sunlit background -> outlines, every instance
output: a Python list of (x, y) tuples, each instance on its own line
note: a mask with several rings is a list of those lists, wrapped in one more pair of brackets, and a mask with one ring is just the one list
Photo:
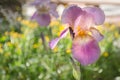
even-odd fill
[[(48, 45), (50, 41), (51, 40), (59, 36), (61, 31), (66, 27), (61, 22), (61, 17), (57, 18), (56, 20), (53, 16), (51, 22), (49, 26), (47, 27), (42, 27), (35, 21), (30, 19), (35, 10), (35, 7), (30, 5), (30, 3), (34, 0), (1, 0), (0, 3), (0, 80), (76, 80), (75, 77), (79, 75), (81, 76), (81, 80), (120, 80), (120, 5), (120, 1), (118, 0), (53, 0), (57, 5), (57, 10), (60, 17), (63, 11), (68, 5), (75, 4), (79, 5), (81, 7), (90, 6), (94, 6), (99, 7), (103, 10), (104, 10), (106, 17), (105, 23), (102, 25), (98, 26), (99, 31), (104, 35), (104, 39), (99, 43), (101, 50), (101, 55), (99, 59), (96, 63), (86, 66), (81, 66), (81, 74), (76, 74), (76, 73), (73, 68), (74, 67), (72, 63), (70, 58), (71, 56), (71, 48), (72, 44), (70, 36), (70, 34), (67, 35), (67, 38), (62, 39), (55, 48), (56, 49), (51, 50)], [(75, 63), (79, 64), (78, 62)]]

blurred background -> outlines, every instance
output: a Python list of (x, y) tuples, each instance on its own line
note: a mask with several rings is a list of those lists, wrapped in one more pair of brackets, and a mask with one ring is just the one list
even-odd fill
[(66, 7), (72, 4), (76, 4), (80, 6), (81, 7), (90, 6), (94, 6), (99, 7), (103, 10), (104, 10), (106, 17), (105, 23), (102, 25), (98, 26), (99, 31), (104, 35), (104, 39), (99, 43), (101, 50), (101, 55), (98, 61), (95, 63), (88, 66), (81, 67), (81, 74), (76, 74), (76, 73), (73, 68), (73, 64), (72, 64), (70, 59), (71, 55), (71, 43), (72, 45), (71, 39), (69, 35), (65, 38), (60, 41), (57, 46), (54, 50), (50, 50), (48, 45), (49, 41), (56, 37), (60, 35), (60, 32), (66, 27), (60, 22), (60, 17), (57, 20), (52, 17), (52, 21), (48, 27), (41, 27), (37, 22), (33, 21), (30, 19), (33, 14), (35, 11), (35, 7), (30, 5), (30, 3), (34, 0), (0, 0), (0, 80), (76, 80), (75, 77), (77, 75), (81, 75), (82, 79), (83, 80), (120, 80), (120, 0), (53, 0), (57, 5), (57, 9), (59, 16), (61, 16), (62, 13), (65, 8)]

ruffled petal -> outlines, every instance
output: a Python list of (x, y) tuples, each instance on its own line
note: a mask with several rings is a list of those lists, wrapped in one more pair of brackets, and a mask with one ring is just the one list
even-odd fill
[(95, 7), (87, 7), (82, 10), (84, 10), (89, 13), (93, 15), (94, 21), (96, 25), (100, 25), (104, 23), (105, 19), (105, 15), (103, 11), (99, 8)]
[(87, 13), (84, 11), (78, 16), (78, 17), (75, 21), (74, 29), (74, 33), (80, 32), (78, 31), (80, 30), (88, 30), (93, 24), (93, 19), (92, 15)]
[(93, 40), (95, 39), (90, 36), (84, 36), (82, 37), (78, 37), (74, 38), (72, 48), (73, 57), (78, 61), (82, 64), (80, 65), (85, 65), (83, 66), (88, 65), (94, 63), (99, 57), (100, 53), (100, 49), (98, 44), (96, 40)]
[(32, 17), (32, 19), (35, 19), (40, 25), (41, 26), (48, 26), (50, 22), (50, 15), (48, 14), (39, 14), (36, 12), (35, 12)]
[(60, 39), (64, 38), (67, 34), (68, 32), (68, 28), (66, 28), (66, 29), (62, 31), (59, 37), (55, 39), (50, 42), (49, 43), (49, 47), (52, 49), (54, 49), (57, 44), (58, 43)]
[(92, 34), (92, 36), (95, 40), (99, 42), (100, 41), (105, 37), (96, 29), (95, 28), (91, 28), (90, 30)]
[(78, 16), (79, 16), (82, 11), (81, 8), (75, 5), (73, 5), (69, 7), (64, 10), (62, 15), (61, 19), (63, 23), (71, 25), (69, 26), (72, 27), (74, 26), (74, 22)]

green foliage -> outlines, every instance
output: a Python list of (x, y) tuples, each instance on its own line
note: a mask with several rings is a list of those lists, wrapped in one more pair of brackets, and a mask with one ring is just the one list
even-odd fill
[[(24, 20), (20, 20), (21, 26), (21, 28), (19, 32), (14, 30), (8, 31), (5, 32), (0, 35), (0, 80), (75, 80), (75, 78), (73, 78), (77, 75), (77, 77), (80, 76), (82, 77), (82, 80), (114, 80), (116, 76), (120, 76), (120, 59), (119, 61), (120, 56), (119, 51), (120, 53), (119, 47), (114, 45), (114, 44), (119, 38), (120, 37), (119, 30), (115, 25), (114, 28), (115, 29), (111, 29), (114, 25), (106, 25), (108, 26), (103, 28), (105, 28), (102, 32), (105, 36), (104, 40), (100, 43), (101, 50), (101, 56), (99, 60), (94, 64), (84, 67), (86, 66), (81, 66), (81, 74), (80, 74), (76, 74), (80, 72), (73, 71), (73, 65), (70, 58), (71, 56), (71, 42), (72, 44), (69, 34), (67, 38), (63, 39), (59, 42), (57, 47), (53, 50), (50, 50), (48, 44), (50, 40), (58, 36), (61, 31), (64, 27), (59, 21), (54, 21), (50, 26), (46, 27), (39, 27), (36, 23)], [(43, 38), (45, 39), (41, 39), (41, 33), (42, 33), (44, 37)], [(74, 76), (73, 76), (73, 72), (74, 74)]]

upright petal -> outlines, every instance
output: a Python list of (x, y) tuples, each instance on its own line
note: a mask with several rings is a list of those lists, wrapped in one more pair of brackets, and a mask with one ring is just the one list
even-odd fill
[(50, 0), (33, 0), (35, 1), (30, 4), (32, 5), (36, 5), (34, 6), (45, 4), (50, 2)]
[(95, 7), (87, 7), (82, 10), (84, 10), (89, 13), (93, 15), (94, 21), (96, 25), (100, 25), (104, 23), (105, 19), (105, 15), (103, 11), (99, 8)]
[(64, 10), (61, 18), (62, 22), (70, 25), (70, 27), (73, 27), (74, 26), (74, 22), (78, 16), (79, 16), (82, 11), (81, 8), (75, 5), (73, 5), (69, 7)]
[(56, 12), (57, 4), (51, 2), (49, 5), (50, 9), (49, 10), (50, 13), (57, 18), (59, 17), (57, 11)]
[(36, 12), (35, 12), (32, 17), (32, 19), (35, 19), (40, 25), (41, 26), (48, 26), (50, 22), (50, 15), (48, 14), (39, 14)]
[(60, 39), (64, 38), (67, 34), (68, 32), (68, 28), (66, 28), (66, 29), (62, 31), (59, 37), (49, 42), (49, 47), (52, 49), (54, 49), (57, 44), (58, 43)]
[(75, 21), (74, 29), (74, 33), (76, 33), (80, 30), (88, 30), (93, 24), (93, 19), (92, 15), (87, 13), (88, 12), (83, 11), (82, 12)]
[(92, 34), (92, 36), (95, 40), (99, 42), (100, 41), (105, 37), (96, 29), (95, 28), (91, 28), (90, 30)]
[(87, 36), (79, 37), (79, 36), (75, 38), (74, 37), (72, 48), (73, 57), (78, 61), (82, 64), (80, 65), (85, 65), (83, 66), (94, 63), (99, 57), (100, 53), (100, 49), (98, 44), (96, 40), (93, 40), (95, 39), (90, 36), (86, 35)]
[(56, 10), (51, 10), (49, 11), (52, 15), (53, 16), (57, 18), (59, 17), (59, 16)]

